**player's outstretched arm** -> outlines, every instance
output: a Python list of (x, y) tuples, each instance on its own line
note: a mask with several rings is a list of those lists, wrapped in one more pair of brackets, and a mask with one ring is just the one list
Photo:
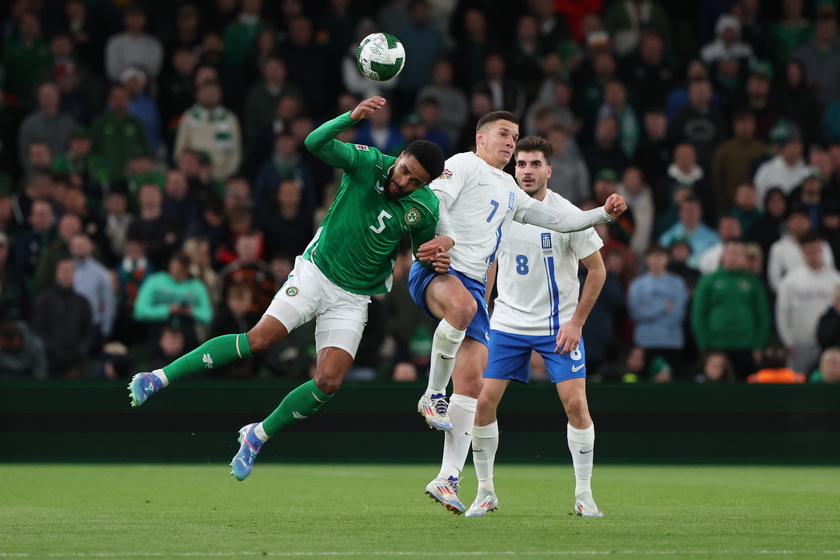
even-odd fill
[(614, 193), (607, 200), (604, 206), (590, 210), (582, 211), (577, 209), (559, 212), (541, 201), (533, 200), (533, 204), (529, 207), (521, 218), (514, 217), (523, 223), (534, 225), (562, 233), (566, 233), (583, 230), (598, 224), (608, 223), (623, 213), (627, 207), (623, 197)]
[(385, 105), (385, 99), (377, 96), (362, 101), (351, 111), (326, 122), (311, 132), (305, 140), (306, 147), (315, 155), (333, 167), (349, 169), (355, 161), (355, 151), (351, 145), (336, 140), (337, 135), (348, 129), (380, 108)]

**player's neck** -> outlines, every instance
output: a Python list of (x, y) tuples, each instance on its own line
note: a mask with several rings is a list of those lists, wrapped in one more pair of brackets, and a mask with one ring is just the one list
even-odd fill
[(543, 187), (529, 196), (538, 201), (542, 201), (546, 198), (547, 194), (547, 187)]
[(490, 166), (503, 171), (505, 166), (506, 166), (507, 162), (496, 162), (491, 158), (489, 154), (477, 150), (476, 153), (477, 156)]

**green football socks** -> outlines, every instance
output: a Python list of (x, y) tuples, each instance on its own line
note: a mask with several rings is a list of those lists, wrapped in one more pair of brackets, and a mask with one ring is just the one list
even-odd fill
[(235, 360), (253, 358), (246, 333), (218, 336), (209, 340), (194, 350), (177, 359), (163, 368), (164, 373), (169, 381), (173, 381), (179, 378), (207, 369), (212, 369), (223, 366)]
[(277, 408), (262, 422), (265, 433), (269, 436), (273, 436), (286, 427), (306, 418), (315, 412), (326, 402), (331, 399), (334, 395), (327, 395), (320, 391), (312, 379), (289, 392)]

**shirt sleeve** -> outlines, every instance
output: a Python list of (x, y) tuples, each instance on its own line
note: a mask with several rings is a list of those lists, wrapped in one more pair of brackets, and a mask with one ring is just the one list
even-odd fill
[[(456, 200), (467, 182), (473, 174), (473, 168), (467, 162), (463, 154), (457, 154), (446, 161), (444, 170), (440, 177), (431, 182), (430, 187), (444, 204), (440, 194), (448, 195), (451, 199), (450, 204)], [(470, 157), (468, 153), (466, 157)]]
[(368, 146), (356, 146), (335, 140), (337, 135), (355, 125), (356, 121), (350, 118), (350, 113), (348, 112), (324, 123), (309, 134), (305, 140), (306, 147), (312, 153), (329, 165), (349, 171), (354, 167), (357, 160), (358, 150), (369, 150)]
[(577, 210), (557, 210), (541, 202), (532, 199), (532, 204), (522, 216), (518, 210), (514, 215), (514, 219), (523, 223), (535, 225), (563, 233), (583, 230), (595, 225), (612, 222), (612, 217), (601, 207), (585, 211)]

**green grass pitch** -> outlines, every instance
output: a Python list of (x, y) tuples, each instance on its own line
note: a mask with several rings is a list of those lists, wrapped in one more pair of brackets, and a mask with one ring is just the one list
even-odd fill
[[(1, 465), (0, 473), (0, 558), (529, 558), (711, 558), (715, 559), (840, 558), (840, 469), (817, 467), (596, 466), (593, 481), (594, 496), (606, 516), (600, 520), (573, 516), (573, 477), (570, 465), (524, 466), (499, 465), (495, 484), (501, 502), (499, 510), (482, 519), (454, 516), (423, 494), (424, 485), (436, 474), (437, 466), (341, 465), (257, 464), (249, 480), (236, 482), (223, 465)], [(468, 506), (475, 494), (475, 476), (469, 466), (461, 497)]]

